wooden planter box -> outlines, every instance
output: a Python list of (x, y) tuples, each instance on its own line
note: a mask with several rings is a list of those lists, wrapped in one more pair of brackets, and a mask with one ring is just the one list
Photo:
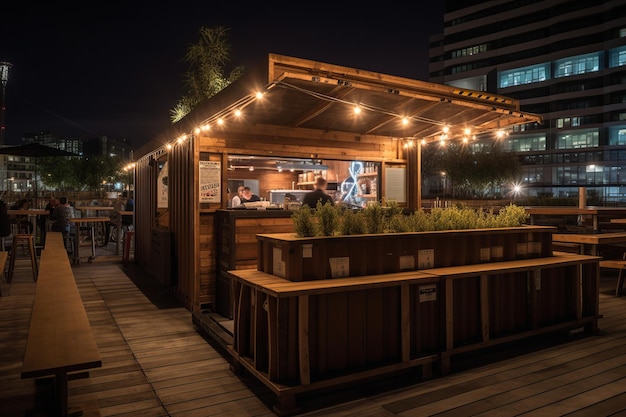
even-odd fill
[(292, 281), (254, 269), (228, 271), (234, 286), (234, 344), (229, 348), (235, 372), (246, 369), (277, 395), (276, 414), (287, 415), (297, 409), (296, 395), (348, 384), (364, 383), (370, 379), (418, 368), (422, 377), (432, 377), (432, 365), (437, 364), (442, 375), (451, 371), (451, 358), (457, 355), (539, 335), (581, 328), (590, 333), (597, 332), (599, 278), (598, 257), (572, 254), (559, 254), (546, 257), (436, 268), (426, 270), (320, 280)]
[(293, 281), (301, 281), (370, 275), (493, 262), (545, 257), (552, 256), (552, 233), (557, 229), (545, 226), (522, 226), (506, 228), (477, 229), (387, 234), (373, 234), (300, 238), (293, 234), (284, 233), (274, 234), (258, 234), (258, 270)]

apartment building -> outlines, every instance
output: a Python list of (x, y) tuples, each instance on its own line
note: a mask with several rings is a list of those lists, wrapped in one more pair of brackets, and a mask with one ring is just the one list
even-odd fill
[[(64, 150), (85, 157), (100, 155), (116, 156), (123, 160), (131, 160), (131, 147), (127, 141), (112, 139), (105, 136), (85, 138), (64, 136), (48, 131), (43, 131), (38, 133), (25, 133), (22, 137), (22, 144), (37, 143), (50, 147)], [(22, 194), (44, 189), (43, 185), (35, 186), (36, 166), (36, 158), (25, 156), (2, 155), (0, 157), (0, 194), (9, 193), (17, 193)]]
[(504, 149), (517, 153), (523, 166), (521, 181), (527, 196), (576, 197), (581, 187), (585, 187), (587, 194), (607, 205), (626, 203), (626, 0), (591, 1), (569, 0), (455, 0), (446, 2), (443, 33), (430, 38), (429, 81), (508, 96), (520, 100), (521, 110), (542, 115), (544, 119), (543, 125), (519, 125), (502, 143)]

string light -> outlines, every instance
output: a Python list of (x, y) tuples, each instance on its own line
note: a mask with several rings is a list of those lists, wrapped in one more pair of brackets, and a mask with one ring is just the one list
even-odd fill
[[(355, 104), (344, 100), (305, 89), (280, 81), (266, 85), (265, 91), (256, 91), (240, 99), (208, 118), (193, 130), (196, 135), (210, 130), (212, 125), (224, 126), (227, 117), (242, 118), (244, 108), (258, 100), (262, 100), (267, 91), (275, 87), (280, 87), (294, 89), (322, 100), (343, 103), (351, 105), (355, 115), (368, 111), (380, 113), (401, 118), (402, 126), (407, 126), (411, 120), (441, 126), (441, 131), (421, 138), (420, 142), (423, 146), (437, 139), (441, 145), (445, 146), (447, 141), (455, 137), (460, 139), (464, 143), (468, 143), (470, 139), (476, 140), (476, 135), (470, 127), (465, 127), (454, 134), (451, 126), (442, 121), (430, 119), (418, 115), (408, 116), (402, 116), (392, 111), (361, 103)], [(486, 129), (480, 133), (483, 134), (495, 131), (495, 138), (500, 139), (509, 134), (500, 128), (496, 130)], [(165, 145), (165, 150), (171, 150), (175, 144), (181, 144), (187, 140), (187, 134), (175, 139), (175, 142)], [(412, 137), (400, 139), (404, 142), (404, 148), (412, 148), (415, 144)], [(498, 110), (492, 107), (492, 111)], [(524, 116), (520, 112), (520, 117)]]

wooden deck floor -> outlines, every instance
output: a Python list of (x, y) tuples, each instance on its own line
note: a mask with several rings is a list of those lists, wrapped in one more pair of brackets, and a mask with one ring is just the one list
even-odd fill
[[(74, 380), (69, 383), (69, 407), (81, 407), (87, 416), (275, 416), (271, 408), (272, 396), (252, 378), (234, 375), (229, 368), (228, 358), (219, 345), (202, 337), (192, 323), (191, 314), (153, 281), (118, 262), (98, 262), (75, 265), (73, 269), (102, 357), (103, 367), (90, 372), (90, 378)], [(626, 415), (626, 297), (613, 297), (615, 277), (609, 275), (602, 281), (600, 333), (593, 337), (571, 336), (563, 344), (546, 339), (498, 350), (482, 357), (466, 358), (447, 376), (409, 383), (403, 378), (302, 398), (302, 416), (561, 416), (611, 416)], [(0, 300), (0, 416), (45, 416), (51, 388), (48, 380), (20, 379), (21, 363), (35, 287), (29, 270), (17, 272), (11, 284), (2, 283), (3, 296)]]

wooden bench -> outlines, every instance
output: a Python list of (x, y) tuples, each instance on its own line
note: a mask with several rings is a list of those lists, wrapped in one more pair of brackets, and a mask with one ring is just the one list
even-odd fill
[(45, 247), (41, 252), (39, 273), (22, 367), (21, 378), (29, 378), (55, 376), (55, 392), (59, 416), (68, 416), (68, 380), (75, 376), (82, 377), (88, 376), (85, 370), (102, 366), (101, 360), (92, 330), (77, 287), (66, 250), (62, 234), (58, 232), (48, 232)]
[(599, 262), (599, 268), (616, 269), (619, 271), (618, 276), (615, 294), (617, 296), (621, 296), (623, 286), (624, 282), (624, 277), (622, 272), (626, 267), (626, 252), (622, 259), (603, 260)]

